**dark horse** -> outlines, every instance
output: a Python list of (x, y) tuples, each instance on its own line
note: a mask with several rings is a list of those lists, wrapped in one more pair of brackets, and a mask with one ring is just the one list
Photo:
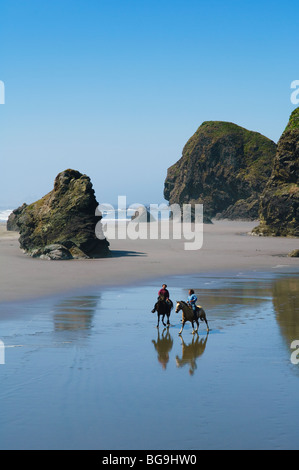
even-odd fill
[(173, 307), (173, 304), (171, 300), (168, 302), (165, 301), (163, 296), (160, 296), (157, 301), (152, 312), (152, 313), (157, 312), (158, 321), (157, 325), (157, 329), (159, 327), (160, 317), (161, 315), (162, 317), (162, 322), (165, 327), (166, 325), (164, 322), (164, 318), (166, 314), (167, 318), (167, 326), (171, 325), (170, 324), (169, 318), (170, 318), (171, 311)]

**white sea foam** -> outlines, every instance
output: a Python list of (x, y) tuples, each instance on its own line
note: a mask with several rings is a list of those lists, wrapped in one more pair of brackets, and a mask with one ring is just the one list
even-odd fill
[(8, 220), (9, 216), (12, 212), (11, 208), (6, 210), (0, 210), (0, 222), (6, 222)]

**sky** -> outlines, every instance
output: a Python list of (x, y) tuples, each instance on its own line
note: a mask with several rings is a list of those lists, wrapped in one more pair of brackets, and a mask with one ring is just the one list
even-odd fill
[(168, 168), (180, 158), (185, 144), (203, 122), (208, 120), (229, 121), (262, 134), (277, 142), (296, 106), (291, 103), (291, 83), (299, 78), (298, 55), (298, 34), (299, 0), (280, 1), (188, 0), (0, 0), (0, 79), (5, 85), (5, 104), (0, 106), (0, 208), (15, 208), (24, 203), (33, 202), (52, 190), (56, 174), (68, 168), (79, 170), (91, 178), (98, 202), (116, 204), (119, 195), (126, 196), (129, 203), (162, 203), (164, 183)]

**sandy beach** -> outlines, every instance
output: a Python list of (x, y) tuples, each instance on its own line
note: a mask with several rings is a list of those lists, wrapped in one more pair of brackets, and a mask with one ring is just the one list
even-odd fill
[[(298, 239), (267, 238), (248, 235), (255, 223), (216, 221), (213, 225), (204, 225), (204, 245), (199, 251), (184, 251), (184, 240), (111, 240), (111, 258), (94, 260), (47, 261), (26, 256), (19, 248), (18, 233), (6, 233), (5, 226), (1, 226), (0, 247), (0, 309), (1, 331), (0, 344), (1, 412), (0, 449), (47, 449), (154, 450), (273, 449), (297, 449), (296, 433), (299, 411), (294, 405), (298, 386), (298, 365), (290, 363), (292, 342), (298, 338), (298, 259), (286, 255), (298, 246)], [(187, 324), (179, 337), (181, 313), (171, 312), (169, 328), (157, 327), (157, 314), (151, 313), (156, 292), (163, 282), (167, 282), (173, 300), (185, 299), (189, 288), (194, 288), (207, 314), (210, 330), (201, 322), (198, 334), (192, 334), (192, 324)]]
[(123, 285), (142, 282), (154, 278), (166, 282), (168, 276), (186, 274), (252, 270), (271, 271), (286, 267), (296, 269), (299, 265), (298, 258), (291, 258), (286, 255), (298, 246), (298, 239), (290, 238), (268, 238), (252, 236), (248, 234), (258, 223), (250, 222), (215, 221), (213, 225), (204, 225), (203, 247), (196, 251), (184, 251), (184, 240), (110, 240), (111, 258), (92, 260), (46, 261), (29, 257), (20, 250), (17, 233), (6, 231), (6, 226), (3, 222), (0, 227), (0, 286), (0, 302), (15, 301), (52, 295), (76, 289), (90, 287)]

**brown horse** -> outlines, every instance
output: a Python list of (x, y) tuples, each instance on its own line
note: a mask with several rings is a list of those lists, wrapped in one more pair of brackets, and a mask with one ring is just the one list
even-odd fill
[(157, 325), (157, 329), (159, 327), (160, 317), (161, 315), (162, 317), (162, 322), (165, 327), (166, 325), (164, 321), (165, 314), (167, 317), (167, 326), (170, 326), (170, 322), (169, 320), (172, 308), (173, 308), (173, 304), (171, 300), (168, 302), (165, 301), (163, 296), (160, 296), (157, 301), (152, 312), (152, 313), (157, 312), (158, 321)]
[[(181, 309), (182, 311), (182, 326), (179, 334), (180, 336), (182, 332), (186, 322), (190, 321), (192, 324), (193, 330), (192, 332), (193, 334), (197, 332), (199, 328), (199, 321), (197, 320), (205, 321), (205, 322), (207, 326), (207, 331), (209, 331), (209, 326), (207, 321), (206, 314), (204, 310), (201, 306), (197, 306), (196, 315), (194, 315), (194, 312), (192, 308), (186, 302), (182, 301), (177, 301), (176, 309), (175, 312), (178, 313)], [(198, 324), (196, 329), (194, 329), (194, 323)]]

